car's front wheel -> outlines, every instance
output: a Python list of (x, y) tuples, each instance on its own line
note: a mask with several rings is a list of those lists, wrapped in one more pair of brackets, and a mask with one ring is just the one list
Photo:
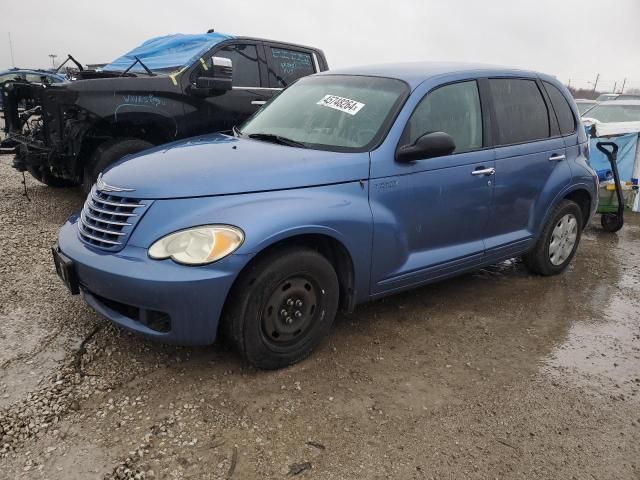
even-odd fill
[(554, 209), (546, 223), (533, 249), (523, 256), (524, 263), (532, 272), (546, 276), (560, 274), (568, 265), (574, 256), (580, 241), (583, 227), (582, 212), (580, 208), (575, 202), (568, 200), (562, 200)]
[(263, 369), (278, 369), (297, 362), (309, 355), (329, 331), (337, 311), (339, 295), (339, 286), (336, 273), (330, 262), (322, 254), (307, 248), (277, 250), (259, 259), (238, 279), (226, 306), (222, 327), (224, 332), (233, 342), (244, 358), (255, 367)]

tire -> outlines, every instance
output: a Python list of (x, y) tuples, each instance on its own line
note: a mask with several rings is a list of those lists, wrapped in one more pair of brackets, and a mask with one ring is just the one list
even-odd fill
[(154, 146), (149, 142), (144, 140), (133, 138), (116, 138), (102, 143), (96, 149), (84, 169), (82, 186), (85, 193), (89, 193), (99, 174), (109, 166), (127, 155), (139, 152)]
[[(579, 244), (583, 227), (583, 221), (581, 209), (575, 202), (568, 200), (561, 200), (556, 206), (549, 217), (533, 249), (523, 256), (523, 262), (531, 272), (546, 276), (556, 275), (564, 271), (573, 258)], [(564, 225), (563, 230), (560, 225)]]
[(34, 167), (28, 167), (28, 171), (35, 179), (44, 184), (50, 187), (57, 188), (67, 188), (72, 187), (78, 185), (79, 182), (58, 176), (47, 169), (38, 168)]
[(330, 262), (322, 255), (311, 249), (298, 247), (278, 250), (260, 259), (239, 277), (229, 297), (222, 320), (222, 332), (233, 344), (247, 362), (259, 369), (279, 369), (303, 360), (311, 353), (330, 330), (337, 312), (339, 297), (339, 286), (336, 273)]
[(624, 224), (624, 220), (622, 215), (606, 213), (601, 216), (601, 225), (604, 230), (611, 233), (614, 233), (618, 231), (622, 228)]

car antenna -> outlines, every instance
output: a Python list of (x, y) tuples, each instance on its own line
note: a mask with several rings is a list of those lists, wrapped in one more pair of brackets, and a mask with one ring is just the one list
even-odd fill
[(135, 56), (134, 55), (135, 60), (122, 74), (121, 76), (124, 76), (138, 63), (142, 66), (149, 75), (150, 76), (155, 76), (156, 74), (151, 71), (142, 61), (139, 57)]
[(58, 66), (54, 71), (54, 73), (56, 73), (70, 60), (78, 67), (79, 71), (83, 71), (84, 69), (82, 65), (70, 54), (69, 53), (67, 59)]

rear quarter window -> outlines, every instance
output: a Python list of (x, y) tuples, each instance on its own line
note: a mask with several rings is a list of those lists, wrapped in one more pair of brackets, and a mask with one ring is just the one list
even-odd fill
[(574, 133), (576, 129), (576, 121), (572, 110), (568, 102), (565, 97), (557, 87), (547, 82), (543, 81), (544, 86), (548, 94), (559, 123), (560, 129), (562, 135), (568, 135)]
[(311, 53), (272, 47), (267, 47), (270, 64), (271, 65), (269, 73), (270, 85), (277, 88), (285, 88), (299, 78), (315, 73), (314, 63)]
[(544, 139), (550, 137), (550, 129), (549, 116), (546, 104), (535, 80), (525, 79), (489, 79), (489, 86), (493, 100), (496, 116), (497, 141), (499, 145), (507, 145)]

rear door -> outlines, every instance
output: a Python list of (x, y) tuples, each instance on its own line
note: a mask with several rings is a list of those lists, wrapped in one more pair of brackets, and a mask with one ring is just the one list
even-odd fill
[(265, 53), (267, 61), (269, 87), (276, 89), (276, 91), (282, 90), (300, 78), (320, 71), (320, 67), (316, 53), (312, 50), (301, 47), (284, 45), (270, 42), (265, 42)]
[(486, 240), (487, 255), (501, 257), (523, 253), (531, 243), (549, 206), (560, 191), (570, 180), (570, 172), (563, 138), (560, 134), (558, 124), (541, 82), (534, 78), (490, 78), (487, 83), (492, 105), (493, 140), (496, 148), (494, 195), (488, 224)]

